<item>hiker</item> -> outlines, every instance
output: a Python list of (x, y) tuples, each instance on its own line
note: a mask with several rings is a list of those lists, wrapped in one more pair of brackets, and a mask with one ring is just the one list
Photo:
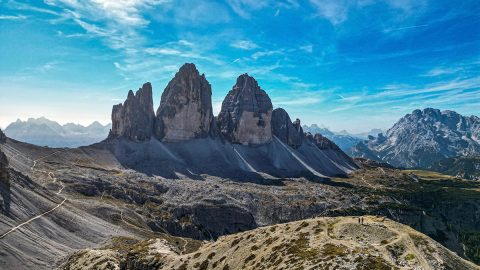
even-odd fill
[(362, 223), (361, 222), (361, 218), (359, 216), (358, 220), (358, 224)]

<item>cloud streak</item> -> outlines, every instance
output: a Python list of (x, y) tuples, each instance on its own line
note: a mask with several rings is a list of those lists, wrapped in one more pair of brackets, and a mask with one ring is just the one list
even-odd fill
[(23, 15), (0, 15), (0, 20), (23, 20), (27, 19), (27, 17)]
[(231, 44), (231, 47), (244, 50), (251, 50), (255, 49), (259, 47), (257, 44), (252, 41), (248, 40), (237, 40)]

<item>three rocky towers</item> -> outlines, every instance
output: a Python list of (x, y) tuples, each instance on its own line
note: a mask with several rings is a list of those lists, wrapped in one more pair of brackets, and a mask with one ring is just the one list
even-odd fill
[(176, 142), (205, 137), (219, 137), (227, 140), (232, 143), (247, 145), (256, 145), (270, 143), (275, 136), (280, 140), (294, 148), (300, 147), (305, 139), (309, 139), (320, 148), (330, 148), (338, 149), (335, 145), (319, 134), (313, 135), (303, 133), (299, 120), (292, 122), (287, 112), (281, 108), (273, 110), (272, 102), (266, 92), (260, 88), (256, 80), (247, 74), (243, 74), (238, 77), (236, 83), (224, 99), (219, 116), (214, 118), (211, 98), (212, 92), (211, 87), (204, 74), (200, 74), (194, 64), (188, 63), (183, 65), (166, 87), (161, 97), (159, 109), (154, 113), (152, 93), (152, 87), (150, 83), (146, 83), (134, 94), (131, 89), (125, 102), (114, 106), (112, 112), (112, 127), (109, 138), (125, 138), (136, 141), (145, 141), (153, 137), (164, 142)]

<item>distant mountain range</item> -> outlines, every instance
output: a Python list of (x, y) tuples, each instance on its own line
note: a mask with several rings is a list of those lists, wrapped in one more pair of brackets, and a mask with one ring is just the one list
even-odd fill
[(103, 140), (108, 137), (108, 133), (111, 128), (111, 124), (103, 125), (96, 121), (86, 127), (78, 124), (70, 123), (63, 125), (43, 117), (39, 118), (30, 118), (26, 121), (17, 120), (17, 121), (8, 125), (4, 131), (7, 136), (13, 139), (42, 146), (57, 147), (75, 147), (89, 145)]
[(350, 133), (345, 130), (339, 132), (335, 132), (331, 131), (327, 128), (318, 126), (317, 124), (313, 124), (309, 126), (305, 125), (304, 124), (303, 129), (305, 132), (309, 132), (313, 134), (319, 133), (331, 140), (341, 148), (345, 153), (350, 154), (353, 148), (360, 142), (368, 138), (368, 136), (376, 136), (384, 131), (380, 129), (372, 129), (371, 131), (367, 132), (354, 134)]
[[(476, 116), (463, 116), (453, 111), (441, 111), (437, 109), (427, 108), (423, 110), (416, 110), (400, 119), (394, 126), (387, 131), (385, 135), (381, 134), (375, 137), (371, 135), (368, 140), (359, 143), (353, 151), (353, 156), (363, 157), (379, 161), (387, 162), (397, 167), (414, 168), (429, 168), (433, 166), (438, 169), (445, 170), (444, 166), (436, 163), (444, 159), (458, 157), (470, 157), (480, 155), (480, 118)], [(439, 164), (450, 164), (457, 163), (454, 161)]]

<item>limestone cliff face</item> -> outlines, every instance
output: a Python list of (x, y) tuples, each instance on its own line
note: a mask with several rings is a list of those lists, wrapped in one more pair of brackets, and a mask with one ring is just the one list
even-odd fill
[(161, 98), (161, 102), (156, 114), (154, 133), (157, 139), (168, 142), (174, 142), (209, 136), (214, 121), (211, 99), (211, 87), (206, 79), (204, 74), (200, 75), (194, 64), (188, 63), (182, 66), (175, 76), (169, 83), (163, 93)]
[(126, 101), (122, 104), (115, 105), (112, 110), (112, 128), (109, 136), (110, 138), (123, 137), (133, 140), (143, 141), (151, 138), (153, 132), (154, 120), (153, 100), (152, 95), (152, 87), (150, 83), (146, 83), (134, 94), (132, 90), (129, 91)]
[(266, 92), (259, 87), (257, 81), (252, 77), (247, 74), (243, 74), (237, 78), (237, 82), (229, 92), (223, 101), (221, 111), (218, 117), (217, 122), (221, 133), (230, 141), (234, 143), (247, 144), (263, 144), (271, 142), (272, 138), (272, 129), (271, 125), (272, 111), (272, 103)]
[(276, 108), (278, 109), (273, 110), (272, 117), (272, 126), (273, 134), (280, 140), (294, 148), (298, 148), (302, 143), (305, 137), (299, 119), (296, 119), (293, 124), (288, 114), (285, 110), (281, 108)]

